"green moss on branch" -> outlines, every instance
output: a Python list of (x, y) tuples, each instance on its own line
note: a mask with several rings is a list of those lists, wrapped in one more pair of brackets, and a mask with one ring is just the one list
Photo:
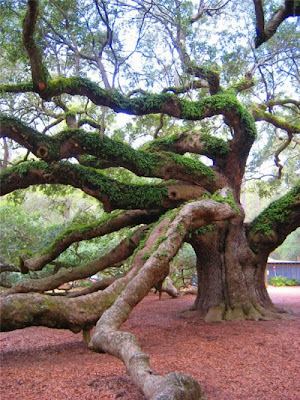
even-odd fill
[(251, 225), (251, 230), (255, 233), (259, 232), (265, 235), (272, 235), (274, 227), (278, 223), (284, 224), (288, 216), (291, 214), (293, 206), (300, 202), (300, 181), (290, 192), (283, 196), (279, 199), (273, 202), (256, 218), (254, 220)]
[(19, 119), (12, 116), (8, 116), (1, 113), (0, 116), (0, 131), (3, 136), (9, 137), (25, 147), (34, 154), (38, 157), (47, 160), (60, 160), (60, 142), (56, 138), (50, 137), (46, 135), (41, 134), (34, 129), (29, 126), (25, 124)]
[(184, 99), (181, 102), (182, 115), (184, 119), (194, 119), (196, 120), (215, 115), (223, 113), (225, 111), (229, 111), (238, 108), (239, 104), (235, 96), (230, 94), (225, 93), (221, 93), (203, 99), (198, 101), (191, 101)]
[(51, 168), (46, 162), (42, 161), (28, 161), (19, 164), (15, 166), (7, 168), (0, 173), (0, 185), (14, 180), (16, 175), (20, 177), (21, 178), (27, 174), (31, 169), (43, 171), (41, 172), (45, 173), (49, 173), (51, 172)]
[(81, 186), (93, 191), (99, 191), (99, 195), (107, 196), (113, 208), (120, 208), (130, 209), (137, 208), (143, 209), (154, 208), (162, 205), (164, 198), (168, 196), (168, 192), (166, 186), (162, 185), (129, 185), (121, 183), (106, 177), (98, 171), (90, 168), (86, 168), (79, 165), (71, 165), (68, 163), (63, 163), (61, 166), (61, 175), (65, 171), (67, 175), (75, 174), (76, 178)]
[(212, 223), (212, 224), (205, 226), (203, 226), (197, 229), (193, 232), (191, 233), (198, 235), (204, 235), (208, 233), (212, 232), (216, 230), (217, 225), (216, 223)]
[(116, 90), (107, 90), (99, 87), (99, 85), (86, 78), (75, 77), (65, 78), (60, 77), (56, 79), (51, 80), (48, 85), (46, 96), (50, 97), (64, 93), (83, 95), (88, 97), (96, 104), (110, 107), (112, 109), (117, 112), (125, 112), (136, 115), (140, 115), (160, 112), (165, 105), (165, 103), (173, 100), (175, 96), (169, 93), (155, 94), (146, 94), (140, 97), (130, 98), (125, 96)]
[[(119, 161), (121, 165), (133, 170), (141, 175), (152, 176), (154, 169), (160, 164), (160, 158), (154, 154), (139, 150), (135, 150), (125, 143), (114, 140), (107, 137), (100, 138), (99, 133), (89, 133), (77, 128), (76, 130), (67, 130), (60, 133), (57, 137), (61, 143), (70, 138), (74, 141), (77, 141), (81, 148), (86, 150), (91, 155), (100, 159), (100, 165), (101, 163), (101, 159), (109, 162)], [(88, 159), (85, 161), (92, 161)]]
[(32, 81), (28, 82), (23, 82), (18, 84), (14, 84), (0, 85), (0, 92), (9, 93), (22, 93), (33, 92), (34, 90)]
[(232, 190), (229, 190), (226, 197), (221, 196), (217, 190), (217, 192), (213, 194), (211, 198), (216, 201), (222, 203), (226, 203), (230, 205), (236, 212), (239, 216), (240, 214), (240, 210), (237, 205), (234, 199), (234, 196)]
[(226, 142), (222, 139), (218, 138), (216, 138), (208, 134), (202, 134), (199, 138), (200, 140), (204, 142), (203, 151), (204, 154), (207, 154), (211, 156), (216, 158), (219, 157), (226, 157), (230, 152), (230, 148)]
[(207, 178), (213, 182), (217, 181), (216, 180), (216, 177), (214, 171), (209, 167), (199, 161), (197, 161), (187, 157), (181, 156), (171, 152), (166, 152), (166, 153), (175, 163), (179, 165), (183, 165), (186, 169), (187, 173), (192, 175), (195, 171), (200, 171), (201, 175), (202, 175)]
[(265, 121), (273, 125), (278, 128), (282, 129), (290, 133), (299, 133), (300, 131), (300, 124), (298, 123), (290, 123), (286, 120), (283, 118), (275, 116), (275, 115), (256, 107), (255, 107), (253, 108), (252, 109), (252, 113), (256, 121)]
[(242, 105), (241, 105), (232, 91), (227, 91), (203, 99), (198, 101), (191, 101), (184, 99), (181, 100), (181, 106), (182, 118), (187, 119), (198, 120), (220, 114), (223, 114), (227, 112), (234, 112), (240, 119), (240, 124), (246, 134), (252, 137), (256, 137), (256, 131), (255, 122), (253, 118)]

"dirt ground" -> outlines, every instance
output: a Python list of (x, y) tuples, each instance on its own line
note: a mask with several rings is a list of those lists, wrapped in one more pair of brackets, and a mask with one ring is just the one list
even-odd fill
[[(144, 351), (151, 355), (152, 368), (161, 374), (166, 374), (174, 370), (191, 375), (198, 380), (209, 400), (300, 400), (300, 378), (299, 374), (300, 356), (300, 319), (286, 321), (282, 320), (262, 322), (240, 322), (216, 324), (206, 324), (196, 319), (185, 319), (179, 312), (193, 304), (194, 296), (188, 295), (173, 300), (164, 294), (161, 302), (154, 294), (150, 294), (135, 309), (123, 328), (136, 334), (142, 343)], [(76, 335), (70, 332), (33, 327), (0, 334), (1, 364), (1, 373), (0, 396), (1, 400), (63, 400), (68, 399), (79, 400), (143, 400), (144, 398), (138, 391), (127, 374), (122, 362), (106, 354), (97, 354), (90, 351), (84, 343), (80, 334)], [(270, 287), (270, 295), (275, 303), (289, 307), (300, 317), (300, 287), (285, 288), (276, 288)]]

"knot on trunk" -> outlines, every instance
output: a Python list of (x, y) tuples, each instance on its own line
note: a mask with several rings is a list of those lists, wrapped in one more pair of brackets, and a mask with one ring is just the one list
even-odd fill
[(39, 148), (38, 148), (36, 153), (38, 157), (44, 160), (47, 159), (49, 152), (48, 148), (44, 145), (40, 145)]

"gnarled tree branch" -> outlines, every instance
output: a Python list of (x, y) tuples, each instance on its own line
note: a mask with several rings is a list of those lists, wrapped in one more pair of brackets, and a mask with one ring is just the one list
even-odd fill
[[(96, 331), (92, 339), (91, 346), (96, 351), (105, 351), (123, 360), (129, 372), (137, 385), (145, 395), (147, 399), (172, 398), (179, 398), (179, 393), (185, 393), (185, 398), (196, 399), (201, 398), (201, 391), (199, 385), (192, 379), (179, 374), (173, 381), (174, 375), (163, 378), (153, 373), (149, 363), (149, 357), (144, 354), (137, 339), (131, 334), (119, 330), (120, 326), (125, 322), (133, 308), (144, 298), (155, 283), (157, 276), (161, 275), (162, 279), (168, 275), (169, 263), (180, 247), (185, 236), (191, 228), (193, 230), (213, 220), (221, 220), (234, 217), (235, 213), (228, 204), (222, 204), (209, 200), (203, 200), (185, 205), (173, 220), (168, 217), (164, 218), (159, 224), (164, 232), (163, 238), (157, 248), (140, 271), (126, 287), (112, 307), (103, 314), (96, 327)], [(179, 387), (175, 384), (177, 379), (187, 384)], [(181, 229), (182, 235), (178, 235), (177, 230)], [(188, 385), (191, 391), (188, 392)]]
[(9, 295), (15, 293), (20, 293), (37, 292), (42, 293), (46, 291), (55, 289), (64, 283), (80, 279), (84, 279), (108, 268), (115, 263), (122, 261), (130, 256), (138, 245), (141, 237), (141, 232), (146, 228), (140, 228), (129, 238), (123, 239), (117, 246), (104, 255), (92, 261), (74, 268), (63, 269), (51, 276), (45, 278), (35, 279), (24, 279), (13, 285), (11, 289), (5, 292), (5, 295)]
[[(167, 152), (162, 153), (161, 151), (156, 153), (139, 150), (135, 150), (128, 145), (111, 139), (107, 137), (101, 138), (98, 134), (86, 132), (82, 130), (68, 130), (60, 133), (53, 137), (49, 137), (42, 134), (15, 119), (0, 115), (0, 133), (4, 136), (8, 137), (28, 148), (32, 153), (48, 162), (57, 161), (75, 156), (81, 164), (95, 168), (101, 169), (111, 167), (125, 167), (140, 176), (155, 177), (166, 179), (176, 179), (184, 181), (188, 181), (194, 184), (200, 185), (208, 191), (213, 192), (220, 187), (221, 176), (214, 172), (201, 163)], [(210, 142), (215, 141), (212, 137)], [(93, 157), (86, 157), (90, 155)]]
[(108, 178), (95, 170), (76, 164), (72, 164), (68, 162), (62, 162), (49, 165), (43, 161), (25, 162), (16, 167), (8, 168), (0, 174), (0, 194), (3, 195), (11, 192), (19, 188), (28, 188), (30, 185), (59, 183), (79, 188), (89, 195), (101, 201), (103, 204), (105, 211), (109, 212), (114, 209), (162, 209), (171, 208), (191, 199), (198, 198), (207, 191), (198, 186), (186, 183), (166, 183), (154, 185), (147, 184), (137, 185), (132, 185), (121, 183), (115, 180)]
[(208, 134), (207, 135), (195, 130), (191, 131), (186, 131), (159, 139), (154, 140), (146, 144), (143, 149), (156, 152), (167, 151), (171, 151), (178, 154), (184, 154), (188, 152), (201, 155), (204, 155), (213, 160), (220, 158), (224, 161), (228, 156), (231, 150), (230, 148), (230, 144), (221, 139)]
[(48, 263), (49, 263), (56, 258), (69, 247), (73, 243), (98, 237), (117, 231), (125, 227), (137, 225), (144, 223), (153, 222), (161, 213), (157, 210), (130, 210), (122, 212), (117, 211), (105, 216), (95, 223), (78, 227), (70, 228), (62, 232), (43, 252), (40, 256), (33, 258), (23, 260), (24, 267), (29, 270), (35, 271), (40, 270)]
[(252, 107), (250, 111), (256, 121), (265, 121), (275, 126), (276, 127), (284, 130), (291, 134), (296, 133), (300, 133), (300, 124), (294, 123), (296, 124), (290, 123), (284, 119), (279, 117), (276, 117), (275, 115), (263, 110), (260, 108), (256, 107)]

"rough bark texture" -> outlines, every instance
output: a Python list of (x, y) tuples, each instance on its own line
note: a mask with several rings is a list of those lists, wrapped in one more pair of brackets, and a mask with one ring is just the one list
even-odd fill
[(285, 310), (275, 308), (268, 295), (264, 281), (265, 267), (267, 260), (266, 256), (254, 253), (250, 248), (246, 238), (243, 224), (240, 216), (225, 223), (219, 223), (213, 227), (211, 232), (193, 235), (191, 242), (197, 256), (198, 292), (194, 308), (199, 311), (207, 322), (219, 322), (223, 320), (263, 320), (275, 318), (290, 318)]
[[(116, 281), (101, 294), (93, 294), (73, 299), (69, 299), (51, 298), (34, 294), (12, 295), (2, 299), (2, 330), (13, 329), (35, 324), (63, 328), (68, 328), (74, 331), (90, 329), (96, 319), (106, 309), (96, 326), (96, 331), (92, 339), (91, 346), (94, 350), (108, 352), (122, 359), (135, 382), (149, 400), (160, 399), (165, 397), (180, 400), (184, 395), (186, 399), (195, 400), (201, 398), (202, 392), (198, 383), (190, 377), (176, 373), (172, 373), (163, 378), (152, 373), (148, 357), (142, 351), (138, 341), (132, 334), (120, 331), (120, 326), (125, 322), (133, 308), (147, 295), (152, 287), (168, 275), (169, 263), (180, 247), (189, 229), (196, 229), (213, 221), (226, 220), (235, 216), (236, 212), (226, 203), (220, 203), (213, 200), (203, 200), (185, 205), (175, 213), (173, 217), (165, 217), (151, 232), (143, 249), (135, 255), (131, 271), (124, 277)], [(153, 252), (144, 264), (141, 258), (146, 255), (149, 250)], [(96, 312), (91, 312), (95, 299), (98, 303)], [(31, 305), (26, 308), (27, 300)], [(56, 319), (51, 315), (55, 311)], [(84, 309), (86, 314), (81, 318)], [(70, 308), (74, 311), (70, 315)]]
[(133, 209), (137, 208), (142, 209), (154, 209), (160, 207), (167, 209), (175, 207), (187, 200), (198, 198), (208, 191), (200, 186), (183, 182), (168, 182), (154, 185), (146, 185), (130, 184), (121, 183), (109, 178), (97, 171), (80, 165), (72, 164), (67, 162), (54, 164), (49, 165), (43, 162), (36, 163), (29, 162), (23, 164), (21, 168), (16, 167), (2, 173), (0, 177), (0, 194), (4, 195), (21, 188), (26, 188), (32, 185), (45, 184), (53, 184), (57, 183), (72, 186), (80, 189), (87, 194), (101, 201), (105, 211), (110, 212), (115, 209)]

